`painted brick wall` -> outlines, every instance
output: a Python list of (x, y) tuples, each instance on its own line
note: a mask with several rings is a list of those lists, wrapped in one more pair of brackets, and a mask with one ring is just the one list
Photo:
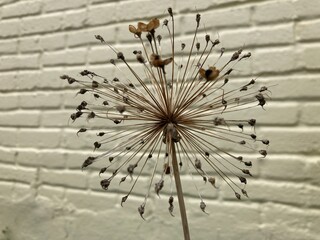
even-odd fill
[(108, 76), (112, 75), (114, 69), (107, 64), (109, 51), (94, 39), (93, 34), (99, 34), (120, 49), (129, 49), (134, 40), (127, 30), (128, 24), (155, 16), (164, 17), (167, 7), (172, 6), (177, 14), (176, 18), (179, 34), (187, 39), (192, 35), (194, 14), (200, 12), (207, 31), (213, 36), (219, 35), (223, 46), (231, 50), (244, 46), (253, 53), (249, 66), (238, 73), (240, 79), (249, 79), (253, 76), (260, 76), (259, 80), (268, 85), (278, 84), (272, 89), (272, 99), (266, 107), (267, 112), (257, 110), (259, 124), (258, 131), (271, 140), (268, 159), (256, 161), (253, 171), (255, 178), (249, 182), (250, 200), (237, 201), (226, 186), (222, 186), (218, 191), (206, 190), (209, 217), (200, 211), (195, 189), (189, 186), (187, 178), (184, 185), (192, 239), (301, 240), (320, 239), (320, 39), (320, 0), (253, 0), (159, 1), (143, 0), (139, 1), (67, 0), (0, 0), (0, 231), (0, 239), (12, 240), (75, 239), (79, 240), (112, 239), (182, 239), (179, 217), (171, 217), (167, 210), (167, 198), (158, 199), (152, 196), (146, 214), (147, 222), (143, 221), (137, 212), (144, 186), (135, 190), (136, 195), (121, 208), (119, 203), (123, 194), (116, 191), (106, 193), (100, 190), (97, 174), (90, 171), (80, 172), (79, 167), (92, 150), (92, 141), (88, 139), (77, 139), (75, 133), (77, 125), (68, 125), (68, 117), (80, 99), (74, 99), (75, 91), (60, 80), (59, 76), (64, 73), (75, 75), (85, 68), (97, 70)]

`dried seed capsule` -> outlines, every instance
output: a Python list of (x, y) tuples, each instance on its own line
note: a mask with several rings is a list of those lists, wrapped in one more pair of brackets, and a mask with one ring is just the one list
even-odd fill
[(92, 88), (96, 88), (100, 85), (99, 84), (97, 81), (92, 81)]
[(202, 15), (198, 14), (196, 15), (197, 29), (199, 27), (201, 16)]
[(173, 196), (170, 196), (169, 199), (168, 204), (169, 202), (169, 208), (168, 209), (171, 216), (175, 216), (173, 214), (173, 210), (174, 208), (173, 203), (174, 199)]
[(155, 191), (158, 196), (159, 196), (159, 194), (162, 189), (164, 185), (164, 180), (162, 179), (160, 179), (158, 183), (155, 183)]
[(242, 189), (241, 190), (243, 195), (247, 197), (248, 199), (248, 195), (246, 190)]
[(91, 156), (87, 158), (82, 165), (82, 169), (90, 165), (94, 162), (95, 159), (96, 158)]
[(200, 208), (203, 212), (207, 214), (205, 211), (206, 205), (201, 199), (200, 206)]
[(210, 182), (214, 188), (217, 188), (215, 184), (216, 184), (216, 179), (213, 177), (209, 177), (208, 180), (208, 182)]
[(244, 162), (245, 165), (251, 167), (252, 166), (252, 162), (250, 161), (246, 162)]
[(138, 211), (142, 219), (145, 220), (143, 216), (145, 209), (145, 205), (143, 204), (138, 207)]
[(122, 177), (119, 183), (119, 185), (126, 180), (126, 176), (124, 177)]
[(240, 179), (241, 183), (247, 184), (247, 182), (246, 178), (245, 178), (241, 176), (239, 176), (239, 181)]
[(267, 151), (265, 150), (259, 150), (259, 153), (264, 157), (268, 156), (267, 155)]
[(99, 35), (95, 35), (95, 37), (96, 39), (101, 41), (102, 43), (105, 42), (103, 38), (101, 38), (103, 37)]
[(100, 143), (96, 141), (95, 143), (94, 141), (94, 150), (101, 147), (101, 143)]
[(248, 123), (250, 126), (255, 126), (256, 122), (256, 119), (250, 119), (249, 118)]
[(123, 203), (127, 200), (128, 196), (127, 194), (126, 196), (122, 197), (121, 204), (122, 208), (123, 207)]
[(235, 197), (236, 195), (237, 199), (241, 200), (241, 195), (239, 193), (235, 192)]
[(195, 163), (194, 164), (196, 168), (197, 169), (198, 169), (202, 171), (202, 167), (201, 169), (202, 166), (201, 161), (199, 159), (195, 159)]
[(103, 168), (101, 168), (99, 174), (99, 176), (107, 170), (107, 168), (105, 167)]
[(265, 139), (260, 141), (262, 142), (262, 143), (266, 145), (269, 145), (270, 141), (269, 143), (269, 140)]
[(248, 175), (252, 176), (249, 170), (247, 169), (242, 169), (242, 171), (244, 174), (248, 174)]
[(105, 179), (100, 182), (101, 187), (105, 190), (108, 190), (108, 188), (110, 184), (110, 180), (109, 179)]
[(122, 60), (125, 61), (125, 58), (122, 52), (118, 52), (117, 54), (117, 58)]
[(86, 132), (88, 130), (85, 128), (80, 128), (77, 133), (77, 137), (79, 133)]

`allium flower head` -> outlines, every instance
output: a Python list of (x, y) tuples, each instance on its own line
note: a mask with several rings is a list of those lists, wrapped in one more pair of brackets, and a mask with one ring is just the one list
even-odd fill
[[(164, 187), (170, 187), (182, 168), (188, 173), (215, 187), (217, 181), (225, 181), (239, 200), (242, 195), (248, 197), (245, 187), (253, 163), (229, 150), (239, 147), (257, 152), (262, 158), (268, 154), (265, 148), (269, 144), (268, 140), (258, 138), (255, 132), (256, 119), (238, 119), (236, 113), (257, 107), (263, 107), (266, 103), (268, 88), (264, 86), (257, 88), (256, 79), (249, 80), (246, 84), (233, 86), (232, 76), (237, 72), (235, 68), (238, 63), (249, 58), (251, 54), (240, 49), (228, 55), (225, 49), (220, 47), (219, 39), (213, 40), (206, 34), (203, 39), (197, 36), (200, 26), (200, 14), (196, 14), (194, 35), (190, 45), (176, 41), (175, 35), (174, 16), (171, 8), (168, 8), (169, 18), (161, 23), (156, 17), (147, 23), (141, 23), (129, 26), (129, 30), (142, 46), (132, 52), (135, 62), (128, 60), (122, 52), (105, 42), (102, 36), (96, 34), (95, 38), (114, 52), (115, 58), (109, 61), (117, 70), (117, 76), (113, 79), (107, 79), (98, 73), (87, 70), (81, 72), (81, 80), (66, 75), (60, 76), (71, 84), (76, 83), (82, 86), (78, 94), (93, 95), (96, 101), (90, 102), (82, 101), (71, 116), (72, 121), (82, 118), (90, 119), (99, 118), (113, 123), (114, 127), (95, 133), (99, 139), (93, 143), (94, 149), (105, 150), (102, 154), (87, 157), (81, 168), (85, 168), (97, 161), (102, 160), (107, 164), (100, 171), (102, 188), (107, 190), (110, 184), (118, 184), (127, 181), (132, 185), (129, 191), (122, 199), (121, 205), (127, 200), (143, 172), (150, 176), (150, 183), (144, 200), (137, 210), (143, 218), (148, 196), (152, 188), (158, 195)], [(174, 192), (169, 197), (169, 213), (173, 213)], [(200, 209), (205, 212), (206, 205), (200, 194)], [(135, 70), (137, 63), (141, 65), (144, 73), (142, 74)], [(95, 130), (95, 129), (81, 128), (77, 134)], [(152, 172), (144, 172), (148, 163), (153, 166)], [(167, 39), (162, 38), (158, 31), (166, 33)], [(262, 144), (256, 151), (254, 143)], [(226, 54), (228, 60), (223, 62)], [(130, 73), (125, 75), (124, 69)], [(156, 173), (160, 170), (161, 174)]]

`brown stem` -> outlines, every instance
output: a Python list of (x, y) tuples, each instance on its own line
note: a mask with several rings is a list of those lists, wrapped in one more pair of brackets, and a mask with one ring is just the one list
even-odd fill
[(173, 141), (171, 141), (171, 146), (172, 162), (173, 170), (177, 192), (179, 205), (182, 224), (184, 235), (184, 239), (186, 240), (190, 240), (189, 228), (187, 219), (186, 210), (185, 206), (184, 199), (181, 182), (180, 177), (179, 169), (177, 159), (176, 153), (175, 146)]

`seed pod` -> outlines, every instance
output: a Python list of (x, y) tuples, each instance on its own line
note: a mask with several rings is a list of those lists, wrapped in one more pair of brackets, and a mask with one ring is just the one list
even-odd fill
[(138, 211), (142, 219), (145, 220), (145, 218), (143, 216), (145, 209), (145, 205), (143, 204), (138, 207)]
[(159, 194), (162, 189), (164, 185), (164, 180), (162, 179), (160, 179), (158, 183), (155, 183), (155, 191), (158, 196), (159, 197), (160, 197)]
[(99, 176), (107, 170), (107, 168), (105, 167), (103, 168), (101, 168), (99, 174)]
[(217, 188), (215, 184), (216, 184), (216, 179), (213, 177), (209, 177), (208, 180), (208, 182), (210, 182), (214, 188)]
[(101, 187), (105, 190), (108, 190), (108, 188), (110, 184), (110, 180), (109, 179), (105, 179), (100, 182)]
[(202, 171), (202, 167), (201, 169), (202, 166), (201, 161), (199, 159), (195, 159), (195, 163), (194, 164), (196, 168), (197, 169), (198, 169)]
[(235, 192), (235, 197), (236, 195), (237, 199), (241, 200), (241, 195), (239, 193)]
[(242, 189), (241, 190), (243, 195), (247, 197), (248, 199), (248, 195), (246, 190)]
[(122, 208), (123, 207), (123, 203), (127, 200), (128, 196), (127, 194), (126, 196), (122, 197), (121, 204)]
[(94, 162), (95, 158), (96, 157), (91, 157), (91, 156), (87, 158), (82, 165), (82, 169), (90, 165)]
[(77, 137), (79, 133), (86, 132), (88, 130), (86, 128), (82, 128), (78, 130), (77, 135)]
[(241, 176), (239, 176), (239, 181), (240, 179), (241, 183), (247, 184), (247, 182), (246, 178), (245, 178)]
[(206, 204), (201, 200), (200, 204), (200, 208), (204, 213), (208, 214), (209, 213), (205, 212)]

